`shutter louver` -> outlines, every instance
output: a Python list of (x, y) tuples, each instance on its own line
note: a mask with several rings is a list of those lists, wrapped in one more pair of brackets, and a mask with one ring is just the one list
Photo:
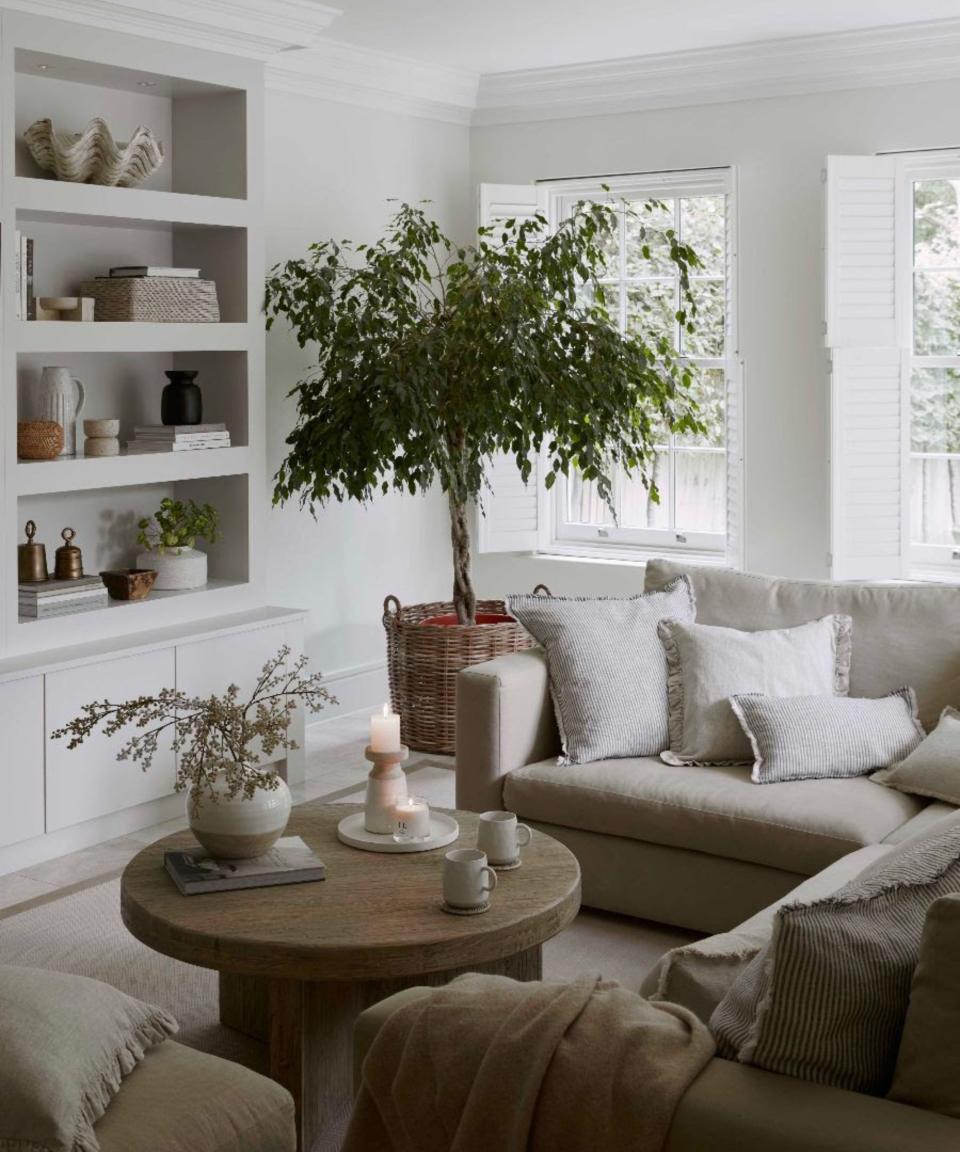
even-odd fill
[(827, 158), (827, 341), (831, 355), (831, 577), (836, 580), (891, 579), (905, 577), (909, 526), (909, 406), (908, 356), (901, 347), (902, 336), (897, 293), (897, 160), (893, 157), (840, 157)]
[[(514, 460), (505, 454), (499, 454), (491, 463), (488, 473), (489, 488), (480, 496), (482, 506), (478, 519), (477, 548), (480, 553), (535, 551), (540, 543), (540, 522), (541, 486), (539, 482), (539, 461), (535, 459), (528, 483), (524, 484)], [(545, 191), (534, 185), (481, 184), (479, 191), (479, 226), (490, 226), (512, 218), (525, 219), (534, 217), (538, 212), (547, 215), (547, 197)]]

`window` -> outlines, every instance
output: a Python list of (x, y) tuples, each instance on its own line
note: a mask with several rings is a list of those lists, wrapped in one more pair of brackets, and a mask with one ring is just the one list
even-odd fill
[[(707, 432), (700, 436), (672, 436), (664, 426), (652, 473), (661, 498), (656, 504), (638, 477), (617, 477), (615, 520), (593, 485), (574, 475), (554, 488), (549, 550), (574, 553), (693, 552), (715, 559), (734, 558), (739, 524), (739, 453), (734, 437), (739, 406), (738, 373), (735, 358), (733, 184), (730, 169), (555, 184), (550, 187), (550, 218), (560, 221), (570, 214), (580, 200), (605, 198), (634, 207), (645, 223), (662, 233), (671, 228), (697, 251), (703, 264), (691, 281), (698, 308), (697, 333), (690, 338), (675, 320), (679, 302), (679, 281), (674, 265), (651, 243), (652, 259), (643, 257), (637, 222), (628, 212), (619, 212), (619, 234), (610, 251), (604, 284), (608, 307), (623, 333), (641, 323), (670, 336), (680, 355), (696, 368), (694, 392)], [(651, 198), (664, 205), (650, 214), (643, 206)]]
[(911, 223), (910, 277), (910, 517), (911, 559), (915, 566), (948, 564), (960, 545), (960, 164), (955, 159), (942, 168), (909, 172)]

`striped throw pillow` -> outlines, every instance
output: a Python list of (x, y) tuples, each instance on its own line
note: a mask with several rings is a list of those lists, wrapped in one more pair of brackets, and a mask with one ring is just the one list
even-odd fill
[(770, 943), (750, 962), (709, 1020), (721, 1055), (777, 1073), (843, 1089), (881, 1095), (890, 1089), (927, 911), (939, 897), (960, 891), (960, 818), (960, 813), (936, 824), (927, 834), (901, 843), (832, 896), (811, 902), (786, 904), (777, 911)]
[(564, 754), (560, 763), (583, 763), (610, 758), (656, 755), (668, 746), (666, 661), (656, 628), (663, 618), (693, 621), (696, 604), (686, 575), (672, 581), (664, 590), (627, 598), (599, 598), (520, 595), (508, 597), (508, 609), (545, 649), (551, 690)]
[(760, 694), (741, 694), (730, 697), (731, 706), (755, 754), (751, 779), (759, 784), (809, 779), (850, 777), (864, 775), (903, 759), (918, 746), (925, 736), (917, 715), (917, 701), (913, 689), (904, 687), (880, 699), (820, 696), (771, 697)]

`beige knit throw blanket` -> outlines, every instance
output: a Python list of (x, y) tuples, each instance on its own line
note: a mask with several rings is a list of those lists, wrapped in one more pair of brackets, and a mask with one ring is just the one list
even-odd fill
[(521, 983), (503, 977), (469, 974), (396, 1011), (376, 1037), (364, 1065), (362, 1083), (342, 1152), (585, 1152), (622, 1148), (637, 1152), (661, 1152), (678, 1101), (715, 1051), (708, 1029), (686, 1009), (667, 1003), (652, 1003), (616, 984), (586, 977), (569, 984)]

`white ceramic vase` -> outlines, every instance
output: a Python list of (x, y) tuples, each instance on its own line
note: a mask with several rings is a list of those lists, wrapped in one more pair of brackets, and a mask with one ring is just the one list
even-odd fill
[(245, 798), (242, 792), (232, 798), (227, 797), (225, 779), (222, 773), (215, 778), (216, 801), (206, 793), (196, 805), (188, 796), (187, 813), (191, 831), (203, 847), (215, 858), (242, 859), (261, 856), (270, 850), (286, 829), (291, 809), (291, 796), (287, 784), (280, 777), (276, 789), (257, 789), (252, 798)]
[(157, 551), (144, 551), (137, 555), (137, 567), (157, 570), (157, 577), (153, 587), (158, 591), (172, 591), (187, 590), (202, 587), (207, 583), (207, 555), (201, 551), (189, 548), (174, 548), (161, 553)]

